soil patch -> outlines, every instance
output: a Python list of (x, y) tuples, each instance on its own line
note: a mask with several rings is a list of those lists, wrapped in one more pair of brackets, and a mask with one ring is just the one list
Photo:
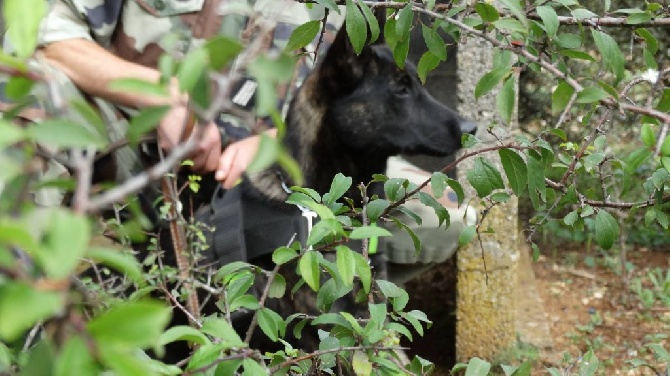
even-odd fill
[[(622, 277), (620, 256), (590, 251), (582, 244), (540, 245), (544, 252), (532, 266), (539, 297), (537, 304), (544, 308), (553, 347), (546, 349), (538, 349), (522, 344), (498, 362), (517, 365), (528, 359), (534, 360), (533, 375), (549, 374), (546, 368), (554, 367), (567, 374), (576, 374), (579, 367), (579, 357), (592, 348), (601, 364), (599, 375), (656, 375), (648, 368), (634, 368), (629, 362), (634, 359), (642, 360), (659, 367), (660, 372), (666, 372), (666, 365), (658, 362), (646, 345), (650, 343), (660, 343), (670, 352), (670, 249), (658, 248), (654, 249), (640, 248), (629, 249), (627, 256), (627, 278)], [(432, 361), (438, 366), (434, 375), (447, 375), (455, 362), (455, 304), (456, 282), (455, 260), (434, 268), (420, 278), (407, 284), (406, 288), (411, 298), (409, 309), (422, 309), (435, 324), (421, 337), (417, 335), (413, 343), (403, 343), (411, 348), (410, 352)], [(661, 285), (654, 285), (654, 277)]]

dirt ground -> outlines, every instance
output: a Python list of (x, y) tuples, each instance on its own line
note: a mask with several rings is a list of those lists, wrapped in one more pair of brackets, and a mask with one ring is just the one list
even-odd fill
[[(670, 352), (670, 253), (670, 249), (629, 248), (627, 253), (628, 269), (628, 281), (621, 276), (619, 257), (595, 251), (588, 251), (584, 244), (563, 244), (559, 246), (543, 246), (545, 251), (533, 265), (537, 288), (542, 300), (553, 346), (549, 349), (538, 349), (523, 343), (496, 362), (517, 365), (526, 360), (533, 360), (533, 375), (548, 375), (547, 368), (553, 367), (566, 375), (578, 374), (579, 356), (592, 348), (600, 362), (599, 375), (656, 375), (647, 368), (633, 368), (629, 361), (637, 358), (659, 367), (659, 371), (666, 372), (666, 365), (654, 360), (652, 354), (644, 345), (651, 343), (660, 343)], [(432, 270), (419, 281), (414, 281), (406, 286), (411, 298), (412, 308), (423, 310), (434, 323), (424, 336), (415, 338), (414, 344), (405, 344), (412, 348), (411, 352), (434, 362), (437, 367), (435, 375), (448, 375), (455, 361), (454, 339), (455, 325), (454, 310), (455, 270), (452, 262)], [(667, 296), (659, 294), (650, 306), (643, 305), (641, 297), (654, 291), (651, 275), (665, 279)]]

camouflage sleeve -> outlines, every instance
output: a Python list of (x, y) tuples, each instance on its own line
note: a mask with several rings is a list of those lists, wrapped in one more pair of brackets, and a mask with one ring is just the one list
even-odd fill
[(43, 45), (64, 40), (82, 38), (90, 40), (94, 40), (103, 46), (108, 46), (119, 19), (124, 1), (120, 0), (52, 0), (47, 14), (40, 25), (38, 40), (39, 44)]

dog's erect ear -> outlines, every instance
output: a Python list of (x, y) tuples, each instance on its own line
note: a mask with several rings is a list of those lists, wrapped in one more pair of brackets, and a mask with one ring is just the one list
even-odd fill
[[(386, 7), (375, 7), (373, 15), (377, 22), (380, 31), (377, 39), (370, 44), (365, 46), (359, 54), (356, 54), (355, 50), (347, 33), (347, 27), (346, 22), (342, 25), (335, 38), (328, 50), (319, 68), (320, 79), (328, 90), (328, 94), (332, 96), (341, 95), (353, 89), (362, 78), (367, 68), (373, 63), (374, 57), (374, 53), (370, 46), (386, 44), (383, 33), (387, 15)], [(368, 43), (372, 32), (368, 23)]]
[(352, 90), (363, 77), (367, 66), (372, 58), (372, 52), (367, 45), (358, 56), (357, 55), (346, 31), (346, 23), (340, 29), (322, 61), (318, 69), (319, 79), (327, 90), (327, 94), (332, 97), (341, 95)]

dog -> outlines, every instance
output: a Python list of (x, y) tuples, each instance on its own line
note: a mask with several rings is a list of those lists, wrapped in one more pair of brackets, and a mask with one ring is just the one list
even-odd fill
[[(345, 196), (359, 203), (362, 197), (355, 185), (370, 181), (373, 175), (385, 172), (387, 158), (401, 153), (447, 156), (461, 148), (461, 138), (464, 133), (474, 134), (476, 126), (433, 98), (421, 84), (414, 66), (407, 61), (404, 70), (398, 67), (389, 48), (382, 37), (374, 43), (365, 46), (360, 54), (356, 54), (343, 26), (323, 58), (306, 78), (289, 105), (283, 146), (299, 165), (305, 186), (323, 194), (328, 191), (334, 176), (339, 173), (351, 177), (354, 183)], [(273, 269), (272, 253), (276, 248), (287, 245), (296, 232), (288, 229), (277, 236), (267, 237), (268, 230), (283, 226), (302, 215), (296, 207), (285, 203), (289, 193), (285, 188), (294, 184), (290, 176), (276, 164), (262, 171), (248, 174), (239, 186), (226, 193), (196, 216), (213, 225), (214, 231), (206, 235), (211, 248), (205, 254), (207, 262), (220, 266), (231, 261), (246, 261), (267, 270)], [(296, 312), (317, 316), (316, 295), (307, 285), (280, 299), (268, 299), (265, 306), (285, 317)], [(358, 317), (367, 310), (367, 304), (356, 304), (353, 296), (344, 296), (331, 307), (331, 311), (348, 311)], [(296, 346), (306, 351), (318, 350), (319, 339), (316, 330), (310, 330), (307, 326)], [(370, 257), (376, 279), (385, 279), (386, 267), (382, 250)], [(290, 288), (301, 279), (295, 271), (297, 262), (282, 266), (281, 272)], [(252, 339), (251, 348), (271, 350), (281, 349), (258, 335)], [(252, 207), (256, 223), (250, 228), (245, 224), (238, 230), (247, 207)], [(241, 315), (235, 324), (238, 332), (245, 333), (252, 315)], [(383, 184), (371, 184), (367, 194), (384, 197)], [(258, 297), (262, 293), (264, 282), (261, 278), (253, 288)], [(225, 200), (237, 194), (234, 206)], [(217, 215), (217, 211), (226, 211), (230, 214)], [(258, 213), (263, 210), (270, 210), (267, 215)], [(232, 229), (233, 234), (221, 235)]]

